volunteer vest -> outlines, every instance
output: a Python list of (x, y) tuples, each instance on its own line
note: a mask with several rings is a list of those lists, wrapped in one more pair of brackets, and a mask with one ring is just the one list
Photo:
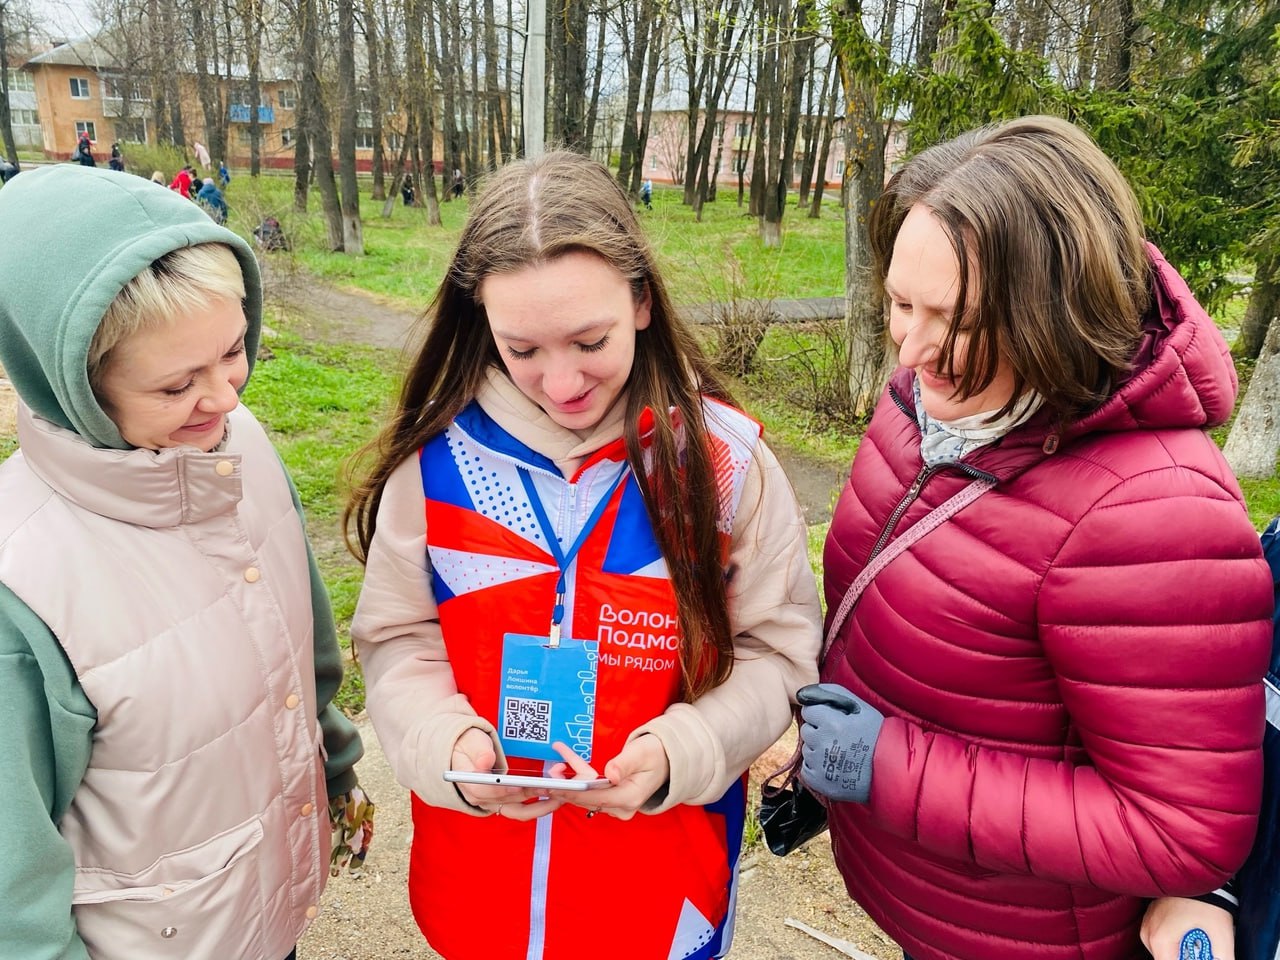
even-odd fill
[[(601, 448), (567, 480), (549, 459), (512, 438), (474, 403), (420, 451), (431, 576), (445, 644), (458, 687), (482, 716), (499, 725), (499, 675), (505, 633), (548, 634), (559, 571), (519, 473), (526, 470), (559, 540), (572, 543), (603, 496), (609, 501), (567, 572), (562, 636), (599, 642), (591, 763), (600, 772), (638, 726), (663, 712), (679, 697), (681, 634), (671, 582), (634, 476), (613, 485), (628, 468), (622, 439)], [(641, 813), (626, 822), (607, 816), (588, 819), (581, 808), (568, 806), (528, 824), (497, 817), (478, 818), (413, 801), (415, 832), (411, 856), (410, 895), (416, 918), (433, 947), (450, 960), (575, 960), (595, 955), (625, 955), (631, 960), (720, 957), (729, 945), (732, 898), (745, 809), (745, 776), (718, 801), (704, 807), (683, 805), (654, 816)], [(704, 407), (721, 503), (720, 531), (726, 543), (759, 435), (759, 426), (738, 410), (707, 400)], [(508, 758), (513, 771), (542, 772), (541, 762)], [(459, 919), (479, 911), (493, 918), (482, 930)]]

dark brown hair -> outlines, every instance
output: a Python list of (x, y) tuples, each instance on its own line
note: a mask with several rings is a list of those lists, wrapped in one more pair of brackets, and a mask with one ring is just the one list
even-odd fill
[[(720, 505), (702, 412), (701, 393), (729, 402), (731, 398), (686, 326), (677, 318), (629, 199), (601, 164), (573, 152), (559, 151), (509, 164), (490, 176), (477, 198), (442, 283), (425, 316), (429, 324), (425, 340), (412, 363), (390, 422), (351, 467), (352, 493), (342, 521), (350, 549), (364, 563), (376, 529), (376, 515), (388, 477), (397, 466), (448, 425), (475, 396), (489, 365), (504, 369), (476, 291), (485, 277), (543, 264), (570, 252), (586, 252), (604, 259), (628, 280), (637, 303), (651, 295), (650, 324), (638, 332), (626, 403), (625, 442), (629, 460), (670, 573), (682, 628), (683, 695), (692, 699), (724, 681), (732, 667), (733, 648), (721, 547), (717, 529)], [(642, 451), (639, 422), (646, 407), (653, 412), (653, 425)]]
[[(1007, 415), (1029, 389), (1038, 393), (1063, 424), (1098, 406), (1126, 374), (1140, 338), (1141, 319), (1149, 302), (1150, 268), (1138, 201), (1117, 167), (1084, 132), (1062, 118), (1033, 116), (979, 128), (921, 152), (892, 177), (871, 215), (870, 230), (877, 282), (883, 286), (899, 230), (912, 207), (923, 203), (947, 232), (958, 259), (961, 285), (938, 369), (949, 377), (959, 365), (958, 396), (966, 400), (992, 384), (1001, 358), (1013, 369), (1015, 394), (995, 416)], [(966, 354), (956, 364), (955, 341), (963, 325), (969, 337)]]

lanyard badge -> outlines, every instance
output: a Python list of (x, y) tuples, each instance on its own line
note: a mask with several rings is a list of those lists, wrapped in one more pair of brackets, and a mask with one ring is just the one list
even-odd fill
[(505, 633), (500, 682), (498, 736), (506, 754), (516, 757), (554, 761), (563, 759), (551, 747), (552, 742), (563, 741), (586, 762), (591, 760), (598, 664), (598, 642), (562, 637), (567, 570), (629, 472), (624, 468), (597, 504), (570, 548), (563, 552), (528, 471), (520, 467), (520, 475), (531, 506), (558, 567), (555, 601), (547, 636)]

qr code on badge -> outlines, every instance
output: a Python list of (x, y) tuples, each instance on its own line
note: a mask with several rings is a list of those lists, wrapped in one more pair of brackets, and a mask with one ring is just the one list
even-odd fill
[(504, 699), (503, 722), (503, 735), (505, 739), (542, 743), (550, 743), (550, 723), (551, 705), (549, 701), (514, 697), (508, 697)]

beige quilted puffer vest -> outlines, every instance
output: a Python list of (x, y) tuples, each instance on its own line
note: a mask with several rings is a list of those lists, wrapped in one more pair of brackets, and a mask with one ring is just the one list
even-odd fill
[(73, 916), (93, 960), (284, 960), (315, 913), (326, 875), (329, 837), (313, 664), (311, 595), (303, 532), (278, 458), (258, 422), (241, 406), (232, 415), (225, 450), (207, 454), (192, 448), (118, 451), (93, 448), (78, 436), (20, 410), (18, 433), (26, 468), (5, 513), (26, 517), (0, 549), (0, 577), (56, 634), (98, 716), (89, 768), (60, 827), (76, 858)]

